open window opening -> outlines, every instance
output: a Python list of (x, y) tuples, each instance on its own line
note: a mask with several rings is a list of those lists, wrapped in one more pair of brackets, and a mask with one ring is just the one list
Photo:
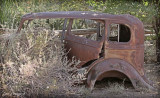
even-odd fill
[(72, 34), (76, 36), (77, 36), (88, 39), (97, 41), (101, 40), (103, 35), (105, 31), (104, 21), (100, 20), (96, 20), (82, 19), (74, 19), (73, 21), (71, 33)]
[(122, 42), (129, 42), (131, 37), (131, 32), (129, 27), (123, 24), (110, 24), (109, 29), (109, 34), (108, 39), (109, 41)]

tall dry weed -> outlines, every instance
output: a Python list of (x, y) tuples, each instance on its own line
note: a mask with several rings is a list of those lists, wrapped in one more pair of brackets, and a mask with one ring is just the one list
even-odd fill
[(58, 36), (55, 35), (54, 31), (48, 30), (43, 28), (40, 28), (36, 29), (26, 29), (22, 32), (19, 34), (13, 32), (9, 35), (1, 43), (2, 48), (1, 49), (1, 57), (3, 61), (3, 70), (2, 79), (4, 91), (3, 96), (14, 96), (12, 95), (21, 96), (44, 95), (54, 94), (69, 92), (74, 92), (72, 88), (74, 81), (77, 78), (73, 78), (71, 72), (75, 71), (77, 70), (75, 66), (81, 62), (74, 59), (74, 57), (72, 61), (69, 61), (66, 55), (67, 54), (63, 48), (63, 45), (60, 40)]

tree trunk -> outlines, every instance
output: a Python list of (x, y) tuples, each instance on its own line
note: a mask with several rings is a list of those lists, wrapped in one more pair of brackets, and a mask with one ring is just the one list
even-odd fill
[(157, 58), (157, 62), (160, 63), (160, 1), (158, 0), (153, 0), (153, 2), (157, 11), (155, 18), (155, 23), (154, 21), (153, 25), (156, 35), (156, 50)]
[(154, 25), (154, 29), (156, 34), (156, 50), (157, 58), (157, 62), (160, 63), (160, 16), (156, 17), (155, 21), (156, 20)]
[(156, 43), (157, 51), (157, 62), (160, 63), (160, 38), (159, 36)]

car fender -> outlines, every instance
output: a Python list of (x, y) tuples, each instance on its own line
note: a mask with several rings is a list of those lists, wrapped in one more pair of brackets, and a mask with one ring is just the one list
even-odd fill
[[(121, 77), (121, 75), (118, 75), (114, 73), (114, 72), (118, 72), (123, 74), (128, 77), (136, 90), (139, 90), (139, 87), (145, 87), (150, 89), (154, 89), (150, 82), (149, 81), (145, 76), (140, 76), (140, 75), (135, 69), (132, 65), (127, 62), (123, 60), (114, 58), (108, 59), (101, 58), (101, 59), (94, 62), (94, 63), (90, 65), (88, 69), (87, 80), (87, 84), (91, 89), (92, 90), (94, 86), (96, 81), (101, 79), (102, 77), (103, 79), (107, 74), (104, 73), (108, 72), (112, 72), (113, 71), (113, 73), (111, 73), (111, 75), (119, 77)], [(102, 75), (106, 75), (104, 76)]]

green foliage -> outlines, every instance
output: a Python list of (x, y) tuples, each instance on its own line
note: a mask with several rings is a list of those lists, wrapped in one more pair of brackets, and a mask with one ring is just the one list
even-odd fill
[(105, 3), (101, 2), (95, 2), (94, 0), (90, 0), (87, 2), (93, 9), (91, 10), (95, 11), (99, 11), (111, 14), (130, 14), (138, 18), (145, 23), (149, 23), (149, 24), (151, 23), (153, 18), (155, 14), (155, 9), (151, 2), (146, 1), (142, 0), (144, 1), (140, 3), (139, 2), (135, 2), (128, 0), (130, 1), (126, 0), (107, 0)]
[(99, 11), (103, 12), (103, 11), (105, 8), (105, 3), (101, 2), (103, 1), (97, 2), (94, 0), (89, 0), (86, 2), (90, 8), (91, 11)]
[(156, 35), (152, 35), (145, 37), (145, 40), (151, 41), (156, 40)]
[[(144, 2), (134, 2), (131, 0), (106, 0), (106, 2), (102, 2), (102, 1), (97, 2), (96, 0), (59, 0), (61, 1), (57, 0), (3, 0), (1, 7), (2, 11), (0, 12), (1, 16), (1, 21), (0, 19), (1, 24), (6, 25), (6, 27), (11, 28), (15, 28), (18, 26), (18, 22), (20, 21), (21, 16), (27, 13), (36, 12), (56, 11), (96, 11), (103, 12), (111, 14), (130, 14), (137, 17), (145, 23), (147, 23), (151, 24), (154, 14), (155, 16), (155, 11), (154, 7), (151, 2), (144, 0), (142, 1)], [(59, 20), (53, 24), (57, 26), (56, 27), (58, 30), (60, 25), (61, 27), (61, 20)], [(60, 22), (60, 23), (56, 23), (59, 22)]]
[[(69, 2), (65, 1), (62, 2), (54, 0), (24, 0), (18, 1), (20, 0), (15, 1), (9, 0), (5, 0), (2, 5), (2, 9), (1, 24), (5, 25), (5, 27), (12, 28), (16, 28), (17, 25), (18, 27), (18, 22), (19, 22), (22, 15), (33, 12), (45, 12), (49, 11), (47, 12), (56, 11), (75, 11), (73, 10), (80, 11), (84, 11), (85, 9), (85, 11), (89, 10), (87, 6), (85, 5), (85, 1), (81, 0), (79, 1), (75, 1), (73, 0)], [(53, 23), (56, 24), (60, 24), (58, 23)], [(58, 21), (56, 22), (60, 22), (62, 21)], [(61, 26), (59, 25), (55, 27)]]

